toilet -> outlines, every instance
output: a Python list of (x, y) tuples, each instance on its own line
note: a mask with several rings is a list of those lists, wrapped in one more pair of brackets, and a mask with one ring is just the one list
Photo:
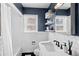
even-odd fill
[(35, 55), (38, 56), (39, 56), (40, 49), (39, 51), (39, 49), (35, 49), (34, 52)]

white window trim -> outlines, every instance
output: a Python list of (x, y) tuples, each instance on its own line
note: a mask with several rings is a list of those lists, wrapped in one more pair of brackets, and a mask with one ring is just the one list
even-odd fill
[[(36, 31), (26, 31), (25, 28), (24, 28), (24, 32), (38, 32), (38, 15), (32, 14), (25, 14), (23, 18), (23, 22), (24, 21), (24, 17), (28, 15), (30, 15), (34, 16), (32, 15), (36, 16)], [(24, 23), (24, 27), (25, 27), (25, 21)]]

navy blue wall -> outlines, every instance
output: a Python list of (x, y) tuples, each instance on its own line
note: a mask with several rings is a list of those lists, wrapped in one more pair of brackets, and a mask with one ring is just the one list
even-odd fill
[(79, 37), (79, 3), (76, 3), (75, 6), (75, 16), (76, 14), (75, 21), (75, 29), (76, 35), (78, 35)]
[(51, 9), (53, 11), (51, 12), (55, 12), (54, 5), (55, 7), (56, 3), (51, 3), (48, 9)]
[(71, 12), (70, 13), (70, 8), (66, 10), (68, 16), (69, 16)]
[(40, 8), (23, 8), (23, 14), (33, 14), (38, 15), (38, 31), (45, 31), (46, 27), (45, 29), (45, 21), (46, 23), (45, 17), (45, 13), (46, 13), (48, 9)]
[(38, 31), (45, 31), (46, 28), (45, 23), (46, 22), (45, 17), (45, 13), (50, 9), (53, 11), (51, 12), (56, 12), (56, 15), (70, 15), (70, 9), (66, 10), (55, 10), (54, 7), (56, 4), (57, 3), (51, 3), (48, 9), (40, 8), (24, 8), (21, 3), (14, 3), (15, 6), (19, 9), (21, 13), (26, 14), (37, 14), (38, 16)]
[(79, 2), (76, 10), (77, 12), (78, 10), (76, 17), (77, 15), (76, 26), (76, 35), (79, 35)]
[(66, 10), (65, 9), (61, 9), (55, 10), (54, 7), (57, 3), (51, 3), (49, 7), (50, 10), (51, 8), (52, 12), (55, 12), (57, 16), (58, 15), (65, 15), (69, 16), (70, 14), (70, 8)]
[(23, 7), (21, 3), (14, 3), (14, 4), (18, 9), (22, 14), (23, 12)]
[(68, 15), (66, 16), (70, 15), (70, 9), (67, 10), (61, 9), (57, 10), (55, 10), (57, 16), (58, 15)]

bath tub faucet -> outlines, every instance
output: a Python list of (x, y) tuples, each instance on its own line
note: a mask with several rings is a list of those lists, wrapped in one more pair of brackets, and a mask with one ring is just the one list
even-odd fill
[(53, 41), (57, 43), (56, 44), (59, 48), (60, 46), (60, 42), (56, 40)]

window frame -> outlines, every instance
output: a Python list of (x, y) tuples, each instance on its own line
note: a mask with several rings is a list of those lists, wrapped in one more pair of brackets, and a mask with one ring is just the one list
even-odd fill
[[(24, 22), (24, 33), (25, 32), (38, 32), (38, 15), (34, 14), (25, 14), (23, 18), (24, 20), (23, 20)], [(29, 30), (30, 31), (27, 31), (27, 29), (25, 27), (27, 27), (27, 24), (25, 23), (28, 23), (24, 21), (26, 21), (28, 20), (25, 20), (26, 19), (24, 18), (28, 16), (36, 16), (36, 30), (32, 31)]]

